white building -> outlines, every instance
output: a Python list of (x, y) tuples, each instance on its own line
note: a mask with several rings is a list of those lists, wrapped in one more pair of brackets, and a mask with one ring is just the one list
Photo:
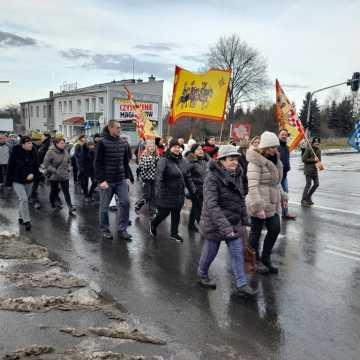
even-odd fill
[[(144, 110), (152, 121), (159, 134), (162, 134), (162, 121), (163, 80), (156, 80), (152, 75), (147, 82), (131, 80), (114, 81), (109, 83), (97, 84), (92, 86), (76, 89), (67, 89), (55, 94), (47, 99), (21, 103), (22, 115), (26, 125), (26, 130), (55, 130), (61, 132), (69, 139), (84, 133), (89, 135), (101, 131), (102, 127), (111, 119), (115, 119), (122, 122), (122, 134), (127, 137), (132, 145), (136, 144), (138, 141), (135, 124), (134, 114), (127, 102), (127, 95), (124, 85), (126, 85), (133, 94), (135, 102)], [(45, 104), (49, 105), (50, 101), (52, 103), (53, 113), (53, 118), (38, 117), (37, 115), (44, 115)]]
[(27, 133), (28, 133), (32, 130), (37, 130), (41, 131), (54, 130), (54, 126), (53, 122), (54, 116), (53, 101), (54, 101), (52, 92), (51, 91), (48, 98), (42, 99), (25, 102), (20, 103), (20, 107), (22, 124), (24, 125)]

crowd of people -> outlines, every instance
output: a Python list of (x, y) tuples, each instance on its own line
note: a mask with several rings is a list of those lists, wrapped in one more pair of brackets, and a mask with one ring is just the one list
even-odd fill
[[(135, 151), (137, 168), (135, 177), (141, 182), (142, 191), (134, 206), (135, 213), (149, 216), (150, 235), (157, 238), (159, 225), (170, 215), (170, 240), (182, 243), (184, 234), (179, 233), (180, 216), (186, 200), (192, 201), (188, 221), (188, 232), (200, 232), (203, 245), (198, 267), (198, 283), (213, 290), (217, 285), (209, 276), (209, 269), (217, 254), (222, 241), (228, 245), (237, 291), (241, 296), (254, 296), (257, 292), (248, 283), (245, 268), (245, 250), (253, 254), (256, 271), (262, 274), (278, 274), (278, 269), (271, 260), (272, 250), (280, 232), (281, 220), (296, 220), (295, 216), (288, 213), (288, 180), (287, 175), (290, 170), (290, 155), (287, 143), (289, 134), (284, 128), (277, 134), (266, 131), (250, 140), (244, 139), (237, 143), (233, 141), (225, 145), (217, 146), (214, 137), (207, 138), (203, 144), (191, 139), (187, 143), (181, 138), (146, 140), (142, 140)], [(30, 136), (22, 136), (17, 139), (0, 134), (0, 186), (12, 186), (19, 200), (19, 223), (31, 231), (29, 204), (31, 200), (36, 208), (41, 208), (38, 192), (39, 184), (45, 181), (49, 186), (49, 203), (56, 212), (64, 206), (59, 194), (61, 190), (70, 216), (75, 216), (76, 211), (70, 191), (70, 178), (72, 173), (75, 186), (79, 186), (86, 202), (93, 202), (95, 193), (99, 193), (99, 227), (104, 239), (114, 239), (109, 224), (109, 210), (111, 201), (116, 198), (117, 214), (116, 224), (119, 238), (130, 242), (133, 236), (128, 232), (130, 208), (129, 187), (135, 181), (131, 164), (133, 153), (127, 139), (121, 136), (121, 123), (112, 119), (100, 134), (96, 134), (88, 138), (84, 135), (79, 136), (75, 144), (67, 144), (62, 134), (51, 135), (34, 133)], [(313, 205), (312, 196), (319, 185), (317, 163), (321, 160), (320, 139), (316, 137), (302, 155), (306, 180), (302, 201), (303, 206)], [(260, 236), (265, 225), (267, 232), (261, 247)]]

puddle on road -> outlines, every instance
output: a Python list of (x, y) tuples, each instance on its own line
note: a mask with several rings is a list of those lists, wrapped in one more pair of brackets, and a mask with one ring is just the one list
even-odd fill
[(146, 356), (112, 352), (110, 351), (80, 351), (77, 349), (69, 349), (62, 353), (56, 351), (53, 347), (33, 345), (33, 346), (18, 350), (16, 352), (4, 354), (1, 358), (3, 360), (65, 360), (163, 360), (163, 357), (159, 356)]
[(77, 287), (82, 287), (86, 286), (86, 282), (64, 272), (58, 268), (54, 268), (44, 272), (26, 273), (16, 273), (0, 271), (0, 277), (2, 276), (11, 281), (15, 282), (15, 285), (19, 287), (29, 287), (46, 288), (50, 287), (65, 288), (65, 289)]

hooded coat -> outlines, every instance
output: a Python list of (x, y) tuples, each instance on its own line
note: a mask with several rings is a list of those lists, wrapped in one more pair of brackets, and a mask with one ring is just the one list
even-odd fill
[(70, 156), (66, 150), (62, 150), (58, 149), (55, 145), (51, 145), (44, 158), (43, 166), (46, 172), (46, 176), (48, 176), (50, 181), (66, 181), (70, 179), (71, 163)]
[(191, 177), (192, 180), (196, 188), (196, 192), (198, 196), (202, 199), (203, 195), (203, 186), (207, 171), (208, 159), (207, 155), (202, 158), (197, 158), (192, 151), (186, 156), (186, 158), (189, 164), (189, 169)]
[(266, 218), (274, 216), (281, 208), (281, 202), (288, 199), (286, 193), (281, 189), (281, 184), (283, 173), (283, 166), (278, 156), (276, 165), (257, 151), (249, 148), (246, 155), (247, 161), (249, 162), (247, 171), (248, 183), (248, 194), (246, 198), (246, 203), (249, 215), (256, 218), (258, 213), (263, 210), (265, 211)]
[(177, 156), (169, 151), (167, 151), (164, 156), (160, 158), (157, 169), (156, 186), (156, 202), (158, 207), (163, 208), (182, 208), (185, 200), (185, 188), (188, 188), (190, 194), (195, 194), (196, 190), (195, 186), (192, 181), (191, 176), (189, 172), (188, 165), (181, 155)]
[[(315, 176), (318, 174), (318, 170), (317, 170), (315, 157), (313, 152), (310, 147), (307, 147), (304, 152), (302, 156), (302, 160), (304, 163), (304, 174), (307, 176)], [(321, 161), (321, 151), (319, 147), (314, 147), (313, 149), (318, 159)]]
[(209, 162), (208, 172), (204, 181), (203, 194), (204, 198), (200, 224), (200, 232), (203, 238), (207, 240), (220, 241), (227, 240), (231, 233), (237, 233), (241, 238), (243, 226), (248, 224), (248, 217), (245, 202), (245, 196), (243, 192), (242, 175), (242, 168), (239, 166), (233, 175), (227, 171), (216, 161), (213, 160)]

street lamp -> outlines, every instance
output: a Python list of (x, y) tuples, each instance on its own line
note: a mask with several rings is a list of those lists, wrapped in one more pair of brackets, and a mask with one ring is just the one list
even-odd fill
[(359, 72), (355, 72), (352, 77), (352, 79), (350, 79), (344, 82), (333, 85), (318, 89), (310, 93), (308, 107), (307, 111), (307, 115), (306, 126), (309, 126), (310, 115), (311, 103), (313, 95), (320, 92), (336, 87), (347, 84), (345, 85), (351, 86), (352, 91), (358, 91), (359, 87), (360, 79), (360, 74)]

